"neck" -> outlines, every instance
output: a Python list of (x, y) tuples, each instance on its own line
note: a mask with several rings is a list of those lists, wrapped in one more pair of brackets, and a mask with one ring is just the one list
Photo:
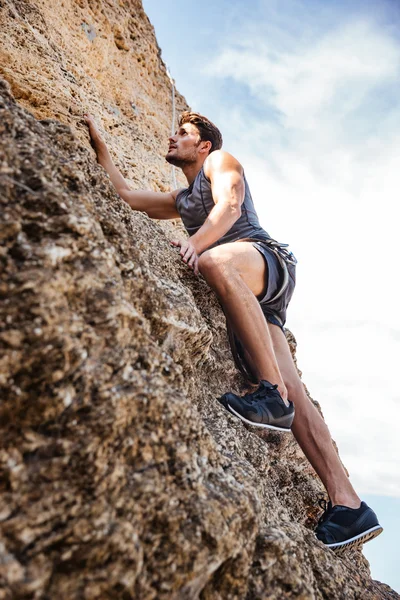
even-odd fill
[(187, 180), (189, 185), (193, 182), (201, 169), (205, 160), (205, 159), (200, 160), (202, 161), (197, 161), (194, 163), (187, 164), (182, 166), (181, 168)]

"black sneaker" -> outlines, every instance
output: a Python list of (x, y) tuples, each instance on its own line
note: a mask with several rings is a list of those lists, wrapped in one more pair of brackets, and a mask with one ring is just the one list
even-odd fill
[(373, 510), (363, 501), (358, 509), (353, 509), (345, 506), (339, 505), (332, 506), (331, 501), (320, 500), (319, 504), (325, 510), (319, 521), (316, 530), (316, 537), (328, 547), (338, 553), (345, 549), (355, 546), (359, 546), (371, 540), (380, 534), (384, 530), (378, 522), (377, 517)]
[(248, 424), (280, 431), (290, 431), (291, 426), (294, 418), (294, 406), (291, 401), (287, 407), (277, 389), (278, 385), (273, 385), (264, 380), (260, 384), (259, 388), (254, 393), (248, 393), (241, 397), (233, 393), (229, 392), (225, 394), (218, 399), (228, 411), (235, 415)]

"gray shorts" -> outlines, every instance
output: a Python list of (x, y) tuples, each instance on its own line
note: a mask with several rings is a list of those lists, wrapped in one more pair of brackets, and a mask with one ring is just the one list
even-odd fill
[(282, 286), (284, 279), (284, 274), (283, 269), (278, 258), (274, 252), (267, 244), (261, 241), (255, 241), (251, 243), (263, 256), (266, 262), (268, 272), (266, 292), (262, 297), (258, 297), (259, 302), (267, 321), (278, 326), (282, 329), (286, 321), (286, 310), (294, 291), (296, 279), (296, 265), (286, 262), (289, 277), (287, 286), (284, 292), (279, 297), (274, 300)]
[[(266, 291), (262, 296), (257, 298), (267, 321), (280, 327), (283, 332), (286, 320), (286, 310), (293, 293), (295, 285), (295, 266), (296, 260), (292, 253), (286, 250), (286, 245), (279, 244), (269, 237), (269, 243), (259, 238), (244, 238), (238, 241), (251, 242), (256, 249), (263, 255), (267, 268), (267, 280)], [(236, 366), (248, 382), (255, 384), (259, 383), (258, 376), (253, 364), (248, 362), (249, 358), (227, 318), (227, 329), (229, 341)], [(270, 248), (271, 244), (281, 248), (274, 250)], [(275, 254), (279, 250), (279, 257)]]

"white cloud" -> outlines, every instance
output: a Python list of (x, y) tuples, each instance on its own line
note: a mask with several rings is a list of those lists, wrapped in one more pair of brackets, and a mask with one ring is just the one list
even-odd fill
[[(307, 384), (313, 397), (320, 402), (324, 415), (355, 485), (365, 493), (383, 493), (400, 495), (400, 474), (398, 468), (399, 441), (397, 432), (400, 409), (400, 397), (392, 373), (397, 373), (399, 338), (398, 330), (384, 329), (380, 322), (366, 321), (353, 324), (327, 321), (325, 329), (320, 323), (320, 331), (313, 331), (313, 325), (297, 322), (293, 327), (299, 343), (299, 367), (303, 370), (303, 379)], [(388, 475), (385, 481), (384, 473)]]
[(255, 111), (247, 108), (245, 101), (228, 110), (221, 96), (221, 110), (216, 109), (213, 117), (224, 131), (230, 131), (226, 146), (244, 165), (262, 222), (273, 237), (290, 242), (300, 261), (298, 270), (299, 284), (289, 315), (289, 324), (300, 341), (299, 358), (305, 381), (316, 398), (321, 401), (325, 415), (354, 481), (361, 492), (400, 495), (400, 479), (396, 458), (400, 451), (400, 439), (396, 434), (400, 405), (397, 377), (397, 365), (400, 343), (400, 317), (397, 313), (400, 297), (400, 287), (397, 277), (398, 228), (399, 216), (397, 196), (400, 185), (400, 113), (395, 92), (400, 82), (400, 43), (388, 35), (377, 22), (367, 16), (338, 24), (327, 32), (314, 21), (304, 36), (300, 34), (301, 23), (290, 32), (283, 30), (275, 14), (270, 15), (264, 29), (261, 23), (243, 22), (213, 60), (207, 62), (207, 74), (216, 84), (227, 81), (242, 87)]
[(212, 64), (207, 66), (208, 74), (233, 78), (247, 85), (252, 93), (257, 96), (260, 102), (265, 102), (267, 93), (270, 103), (276, 106), (283, 117), (285, 127), (299, 129), (299, 122), (303, 131), (315, 128), (318, 124), (318, 116), (325, 111), (329, 111), (331, 119), (325, 126), (359, 108), (372, 86), (398, 77), (399, 55), (397, 45), (367, 22), (350, 24), (315, 41), (311, 48), (302, 41), (294, 40), (290, 51), (286, 50), (280, 51), (261, 38), (242, 39), (241, 43), (225, 49)]

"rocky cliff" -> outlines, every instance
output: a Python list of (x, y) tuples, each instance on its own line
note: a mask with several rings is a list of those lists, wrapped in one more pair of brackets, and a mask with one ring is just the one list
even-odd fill
[[(152, 28), (138, 0), (66, 0), (56, 5), (48, 0), (0, 0), (1, 37), (0, 52), (0, 268), (0, 599), (92, 600), (165, 599), (378, 599), (399, 597), (388, 587), (371, 580), (367, 561), (358, 550), (339, 558), (315, 539), (316, 500), (324, 491), (291, 435), (253, 432), (224, 411), (214, 398), (226, 389), (244, 387), (229, 356), (223, 313), (205, 282), (188, 271), (168, 243), (175, 225), (151, 221), (146, 215), (133, 211), (118, 198), (91, 150), (82, 114), (89, 109), (97, 118), (116, 161), (134, 188), (169, 189), (172, 169), (163, 160), (172, 114), (171, 87)], [(186, 107), (184, 99), (176, 94), (177, 109)]]

